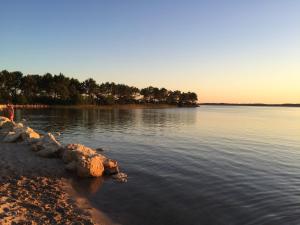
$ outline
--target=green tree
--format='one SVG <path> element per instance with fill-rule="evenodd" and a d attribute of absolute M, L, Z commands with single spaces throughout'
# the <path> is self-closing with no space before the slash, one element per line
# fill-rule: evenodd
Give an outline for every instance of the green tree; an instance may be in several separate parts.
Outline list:
<path fill-rule="evenodd" d="M 18 71 L 12 72 L 8 72 L 7 70 L 3 70 L 2 72 L 1 70 L 0 78 L 1 96 L 6 99 L 3 99 L 4 102 L 8 100 L 15 102 L 16 102 L 18 91 L 19 93 L 21 81 L 23 74 L 22 73 Z"/>
<path fill-rule="evenodd" d="M 180 100 L 181 92 L 182 91 L 177 90 L 175 91 L 169 91 L 169 93 L 167 97 L 167 103 L 170 104 L 178 104 Z"/>
<path fill-rule="evenodd" d="M 21 91 L 21 95 L 25 96 L 27 101 L 30 103 L 34 103 L 34 102 L 39 95 L 39 84 L 40 84 L 39 82 L 41 78 L 39 75 L 26 75 L 28 76 L 24 76 L 21 81 L 21 87 L 20 85 Z M 21 100 L 24 101 L 24 99 Z"/>
<path fill-rule="evenodd" d="M 66 77 L 61 73 L 58 75 L 54 75 L 47 73 L 42 76 L 38 75 L 28 75 L 24 76 L 20 71 L 10 72 L 3 70 L 0 73 L 0 102 L 3 103 L 9 100 L 13 100 L 13 102 L 22 104 L 31 103 L 60 104 L 127 104 L 139 102 L 152 103 L 162 103 L 182 105 L 195 105 L 198 99 L 197 94 L 193 92 L 182 93 L 178 90 L 174 91 L 167 90 L 166 88 L 159 88 L 151 86 L 141 89 L 123 84 L 110 83 L 108 82 L 98 85 L 94 79 L 90 78 L 82 82 L 78 81 L 77 79 Z M 144 96 L 141 102 L 140 96 Z"/>
<path fill-rule="evenodd" d="M 83 104 L 83 99 L 81 95 L 83 92 L 81 83 L 76 79 L 72 78 L 71 77 L 69 84 L 70 103 L 73 104 Z"/>
<path fill-rule="evenodd" d="M 56 102 L 62 104 L 68 102 L 70 95 L 69 91 L 70 79 L 66 77 L 62 74 L 60 73 L 59 75 L 55 75 L 53 78 L 54 82 L 55 100 Z"/>

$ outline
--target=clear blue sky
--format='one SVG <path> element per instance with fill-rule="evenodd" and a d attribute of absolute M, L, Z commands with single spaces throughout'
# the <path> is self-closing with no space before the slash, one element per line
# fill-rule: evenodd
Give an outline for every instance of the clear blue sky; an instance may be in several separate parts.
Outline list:
<path fill-rule="evenodd" d="M 82 80 L 92 76 L 99 82 L 110 81 L 143 87 L 150 85 L 172 89 L 190 90 L 198 93 L 201 102 L 267 102 L 271 103 L 290 102 L 300 102 L 300 0 L 208 0 L 204 1 L 174 0 L 98 0 L 93 1 L 63 0 L 41 1 L 1 0 L 0 5 L 1 9 L 0 18 L 0 69 L 19 70 L 25 73 L 37 73 L 42 74 L 46 72 L 57 73 L 61 72 L 68 76 L 72 76 Z"/>

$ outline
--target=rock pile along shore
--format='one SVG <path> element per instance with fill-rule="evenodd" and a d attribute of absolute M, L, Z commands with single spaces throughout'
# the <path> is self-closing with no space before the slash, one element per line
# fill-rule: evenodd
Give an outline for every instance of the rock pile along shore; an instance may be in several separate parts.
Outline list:
<path fill-rule="evenodd" d="M 103 175 L 109 175 L 121 182 L 127 182 L 127 175 L 119 172 L 119 169 L 117 161 L 110 159 L 99 153 L 94 149 L 92 149 L 81 144 L 69 144 L 65 146 L 58 142 L 52 134 L 48 133 L 43 136 L 38 133 L 31 128 L 21 123 L 16 123 L 11 121 L 5 117 L 0 117 L 0 138 L 2 138 L 2 142 L 8 143 L 21 142 L 27 143 L 36 154 L 41 157 L 50 158 L 56 157 L 57 158 L 61 158 L 65 164 L 65 169 L 74 172 L 80 177 L 99 177 Z"/>
<path fill-rule="evenodd" d="M 72 187 L 68 181 L 71 176 L 66 170 L 70 171 L 80 177 L 91 177 L 91 181 L 100 181 L 94 177 L 108 175 L 122 182 L 126 181 L 127 176 L 119 171 L 118 163 L 106 157 L 95 150 L 80 144 L 71 144 L 64 146 L 56 140 L 52 134 L 41 135 L 29 127 L 21 123 L 15 123 L 4 117 L 0 117 L 0 212 L 0 224 L 44 224 L 79 224 L 83 225 L 94 224 L 113 224 L 107 217 L 93 207 L 85 200 L 76 195 Z"/>

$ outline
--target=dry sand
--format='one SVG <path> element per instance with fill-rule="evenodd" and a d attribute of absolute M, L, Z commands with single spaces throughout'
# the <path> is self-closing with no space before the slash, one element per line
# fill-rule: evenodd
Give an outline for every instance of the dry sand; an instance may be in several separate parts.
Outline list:
<path fill-rule="evenodd" d="M 87 201 L 77 196 L 69 181 L 70 174 L 65 171 L 64 166 L 61 160 L 53 158 L 41 158 L 36 155 L 30 150 L 28 145 L 20 143 L 7 144 L 0 142 L 0 224 L 82 224 L 86 225 L 91 224 L 113 224 L 102 213 L 91 207 Z"/>

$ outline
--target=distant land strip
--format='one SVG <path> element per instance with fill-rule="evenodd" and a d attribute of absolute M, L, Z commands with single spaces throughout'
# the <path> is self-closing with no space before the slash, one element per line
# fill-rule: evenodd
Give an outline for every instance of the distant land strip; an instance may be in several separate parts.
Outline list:
<path fill-rule="evenodd" d="M 135 103 L 137 104 L 123 104 L 103 105 L 86 105 L 88 104 L 82 105 L 52 105 L 32 104 L 26 104 L 22 105 L 18 104 L 12 105 L 16 109 L 35 109 L 54 108 L 60 108 L 81 109 L 94 109 L 92 108 L 99 109 L 157 109 L 170 108 L 181 107 L 177 105 L 167 104 L 158 103 L 160 104 L 143 103 L 139 104 Z M 6 105 L 4 104 L 0 105 L 0 111 L 6 109 Z M 199 105 L 194 105 L 190 106 L 188 105 L 186 106 L 181 106 L 184 107 L 196 107 Z"/>
<path fill-rule="evenodd" d="M 181 107 L 197 107 L 198 97 L 195 92 L 183 92 L 179 90 L 171 90 L 161 87 L 161 88 L 150 86 L 141 89 L 133 86 L 129 86 L 125 84 L 118 84 L 113 82 L 97 83 L 92 77 L 81 82 L 77 79 L 63 75 L 62 73 L 55 75 L 48 73 L 42 75 L 36 74 L 23 75 L 23 73 L 19 71 L 10 72 L 3 69 L 0 73 L 0 103 L 4 104 L 9 102 L 15 105 L 76 105 L 80 106 L 85 105 L 93 105 L 98 106 L 107 105 L 152 104 L 175 105 Z"/>
<path fill-rule="evenodd" d="M 218 106 L 249 106 L 266 107 L 300 107 L 300 104 L 285 103 L 283 104 L 273 104 L 257 103 L 199 103 L 199 105 L 203 105 Z"/>

